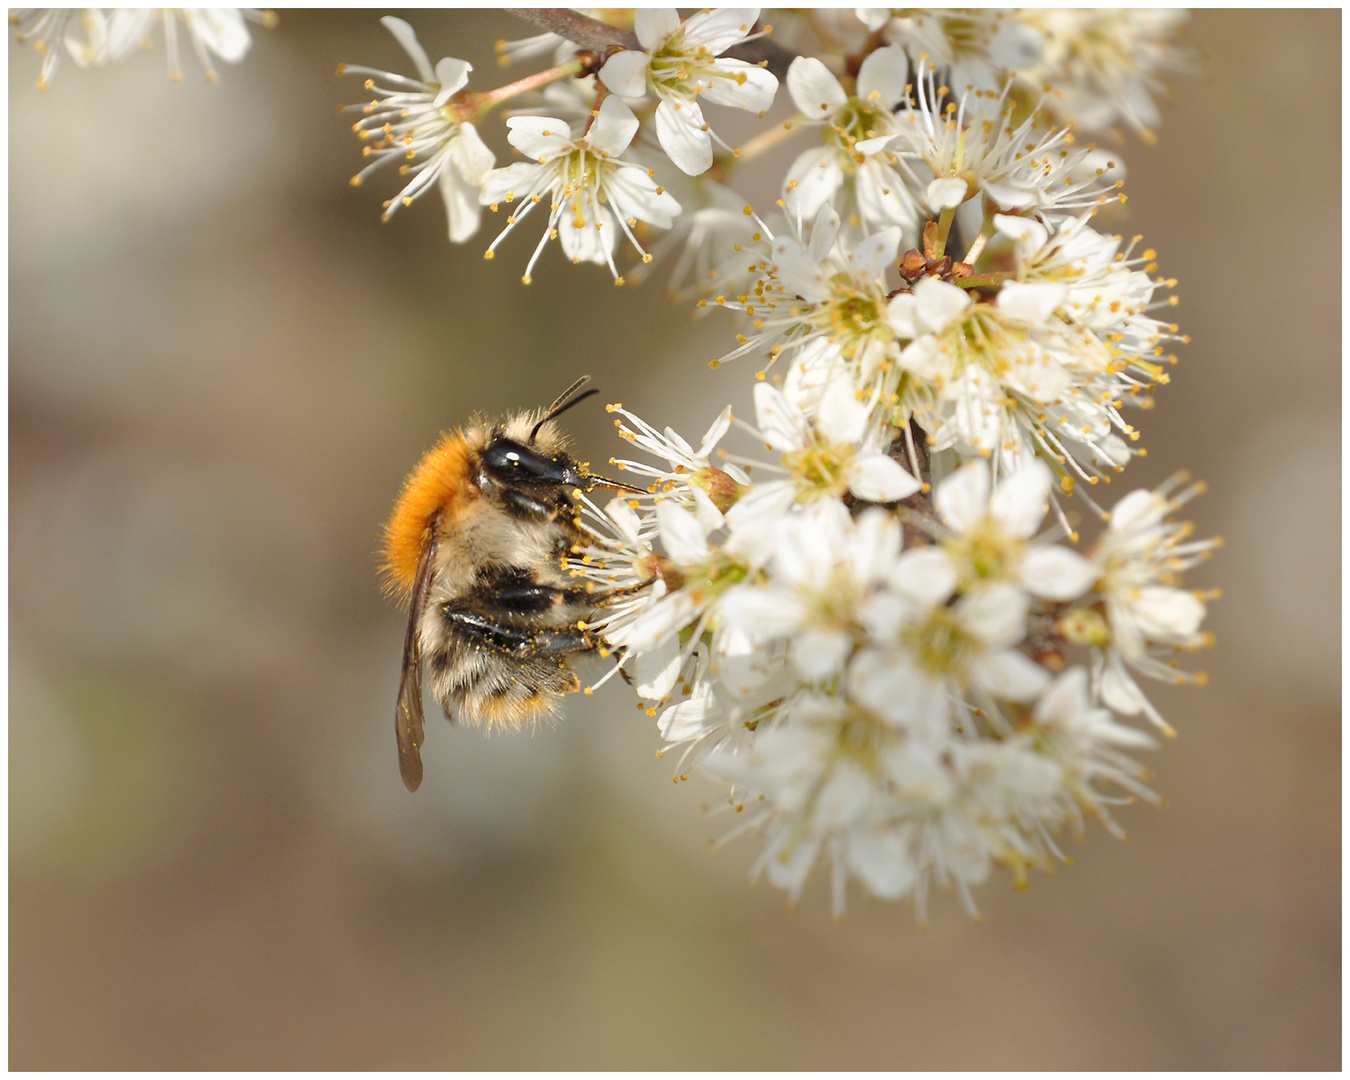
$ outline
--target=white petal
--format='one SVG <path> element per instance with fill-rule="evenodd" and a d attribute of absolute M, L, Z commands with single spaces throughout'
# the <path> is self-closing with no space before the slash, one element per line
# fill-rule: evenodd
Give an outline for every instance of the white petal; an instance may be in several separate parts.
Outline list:
<path fill-rule="evenodd" d="M 919 669 L 907 651 L 869 649 L 862 652 L 850 664 L 848 684 L 851 697 L 891 723 L 930 730 L 944 721 L 947 711 L 946 694 L 941 684 Z"/>
<path fill-rule="evenodd" d="M 930 208 L 936 211 L 957 207 L 969 197 L 970 192 L 966 180 L 958 178 L 938 178 L 928 185 L 925 197 Z"/>
<path fill-rule="evenodd" d="M 886 319 L 900 340 L 911 340 L 923 333 L 916 325 L 917 307 L 918 301 L 912 292 L 901 292 L 890 299 L 887 306 Z"/>
<path fill-rule="evenodd" d="M 1024 258 L 1031 256 L 1042 249 L 1048 241 L 1048 231 L 1045 226 L 1032 218 L 1006 215 L 994 215 L 994 223 L 998 231 L 1016 240 Z"/>
<path fill-rule="evenodd" d="M 1112 652 L 1112 660 L 1103 673 L 1099 688 L 1100 700 L 1113 710 L 1123 715 L 1132 716 L 1149 707 L 1147 700 L 1120 661 L 1120 654 Z"/>
<path fill-rule="evenodd" d="M 1048 467 L 1038 459 L 1030 462 L 1015 473 L 1000 480 L 989 503 L 989 510 L 1013 536 L 1023 539 L 1030 538 L 1039 526 L 1047 510 L 1052 479 Z"/>
<path fill-rule="evenodd" d="M 1000 290 L 995 304 L 1001 312 L 1029 326 L 1041 326 L 1048 322 L 1055 309 L 1064 303 L 1068 294 L 1067 286 L 1059 283 L 1045 283 L 1031 284 L 1016 282 L 1006 282 Z"/>
<path fill-rule="evenodd" d="M 772 639 L 789 635 L 802 625 L 806 612 L 804 605 L 795 595 L 779 589 L 744 586 L 737 586 L 727 590 L 718 602 L 717 613 L 724 624 L 757 639 Z"/>
<path fill-rule="evenodd" d="M 236 63 L 246 55 L 251 46 L 251 37 L 244 19 L 237 9 L 183 9 L 183 18 L 193 36 L 205 47 L 227 62 Z"/>
<path fill-rule="evenodd" d="M 851 380 L 839 379 L 828 386 L 821 400 L 816 418 L 816 428 L 831 442 L 837 444 L 855 444 L 860 442 L 870 414 L 868 406 L 858 400 Z"/>
<path fill-rule="evenodd" d="M 887 46 L 874 51 L 863 61 L 857 79 L 857 96 L 870 105 L 881 108 L 889 113 L 904 98 L 908 79 L 908 59 L 903 49 L 897 46 Z"/>
<path fill-rule="evenodd" d="M 696 101 L 690 100 L 680 104 L 670 100 L 662 100 L 656 111 L 657 136 L 662 148 L 673 163 L 685 173 L 692 176 L 700 175 L 711 166 L 713 158 L 711 139 L 707 131 L 701 111 Z"/>
<path fill-rule="evenodd" d="M 935 508 L 944 522 L 959 533 L 968 533 L 986 517 L 989 511 L 989 470 L 983 461 L 972 461 L 963 465 L 937 485 L 934 497 Z"/>
<path fill-rule="evenodd" d="M 899 501 L 920 490 L 921 484 L 895 460 L 884 454 L 874 454 L 855 459 L 847 474 L 849 489 L 858 497 L 870 502 L 887 503 Z"/>
<path fill-rule="evenodd" d="M 476 234 L 481 222 L 482 207 L 479 201 L 480 190 L 477 186 L 466 183 L 456 168 L 452 165 L 442 169 L 438 181 L 439 188 L 447 213 L 449 240 L 454 243 L 461 243 Z"/>
<path fill-rule="evenodd" d="M 777 78 L 770 72 L 754 64 L 732 58 L 722 57 L 715 61 L 716 70 L 722 73 L 722 77 L 714 78 L 702 92 L 701 97 L 720 105 L 756 112 L 763 112 L 772 105 L 778 86 Z"/>
<path fill-rule="evenodd" d="M 873 508 L 864 511 L 854 522 L 854 529 L 848 543 L 848 563 L 855 579 L 861 584 L 867 585 L 882 581 L 893 567 L 899 555 L 902 539 L 901 530 L 894 516 L 880 509 Z"/>
<path fill-rule="evenodd" d="M 620 156 L 628 147 L 639 128 L 639 122 L 629 107 L 617 97 L 612 95 L 606 97 L 599 109 L 585 140 L 594 150 L 612 157 Z"/>
<path fill-rule="evenodd" d="M 759 8 L 743 9 L 716 9 L 699 12 L 685 21 L 682 28 L 681 43 L 686 51 L 693 52 L 704 49 L 716 56 L 749 34 L 759 16 Z"/>
<path fill-rule="evenodd" d="M 638 8 L 634 17 L 634 30 L 644 50 L 650 53 L 655 51 L 680 29 L 680 18 L 675 8 Z"/>
<path fill-rule="evenodd" d="M 799 412 L 776 387 L 767 382 L 756 382 L 753 392 L 758 426 L 770 448 L 782 452 L 801 449 L 805 443 L 806 431 L 804 423 Z"/>
<path fill-rule="evenodd" d="M 974 662 L 972 672 L 974 678 L 981 686 L 996 697 L 1019 702 L 1029 702 L 1038 696 L 1050 681 L 1050 675 L 1046 670 L 1018 651 L 1009 649 L 981 657 Z"/>
<path fill-rule="evenodd" d="M 425 51 L 417 40 L 415 33 L 407 22 L 397 17 L 385 16 L 380 21 L 398 41 L 412 59 L 422 81 L 431 85 L 437 81 L 434 70 Z"/>
<path fill-rule="evenodd" d="M 611 211 L 606 206 L 582 205 L 581 210 L 583 216 L 579 219 L 567 214 L 559 223 L 559 239 L 564 255 L 574 262 L 608 263 L 617 238 L 617 231 Z"/>
<path fill-rule="evenodd" d="M 896 260 L 903 232 L 899 227 L 893 226 L 884 229 L 858 242 L 849 256 L 855 275 L 863 280 L 871 281 L 882 277 L 887 266 Z"/>
<path fill-rule="evenodd" d="M 1165 514 L 1165 501 L 1149 489 L 1141 489 L 1129 493 L 1118 502 L 1111 512 L 1110 527 L 1113 531 L 1119 531 L 1129 528 L 1155 526 Z"/>
<path fill-rule="evenodd" d="M 860 816 L 872 800 L 873 786 L 868 776 L 858 767 L 848 762 L 835 763 L 828 779 L 819 790 L 815 803 L 816 818 L 822 828 L 833 829 L 846 827 Z"/>
<path fill-rule="evenodd" d="M 799 56 L 792 63 L 786 76 L 789 92 L 796 107 L 809 119 L 823 119 L 844 108 L 848 101 L 847 95 L 838 81 L 822 62 L 813 57 Z"/>
<path fill-rule="evenodd" d="M 808 259 L 815 263 L 823 262 L 833 247 L 839 232 L 841 222 L 838 214 L 831 205 L 819 208 L 811 226 L 811 233 L 806 252 Z"/>
<path fill-rule="evenodd" d="M 474 125 L 467 122 L 460 125 L 459 133 L 449 146 L 449 153 L 455 168 L 466 182 L 476 187 L 480 186 L 485 174 L 495 166 L 495 155 L 483 142 Z"/>
<path fill-rule="evenodd" d="M 873 33 L 884 28 L 890 21 L 893 15 L 892 8 L 855 8 L 855 15 L 865 25 L 869 32 Z"/>
<path fill-rule="evenodd" d="M 822 302 L 831 295 L 832 288 L 819 263 L 809 252 L 804 252 L 799 244 L 791 237 L 779 236 L 773 242 L 773 252 L 776 264 L 775 268 L 778 279 L 785 289 L 790 290 L 788 294 L 800 296 L 810 302 Z M 829 208 L 827 204 L 820 211 L 821 216 L 827 215 Z"/>
<path fill-rule="evenodd" d="M 805 218 L 814 217 L 830 200 L 843 181 L 843 174 L 836 160 L 836 152 L 828 146 L 804 151 L 795 159 L 785 178 L 783 193 L 789 209 Z"/>
<path fill-rule="evenodd" d="M 1100 575 L 1097 566 L 1074 551 L 1060 546 L 1035 547 L 1026 553 L 1021 561 L 1019 575 L 1022 586 L 1035 595 L 1049 600 L 1069 601 L 1088 591 Z"/>
<path fill-rule="evenodd" d="M 945 602 L 955 589 L 960 576 L 950 557 L 937 545 L 926 545 L 905 552 L 901 555 L 889 577 L 892 586 L 906 598 L 927 607 Z"/>
<path fill-rule="evenodd" d="M 811 630 L 807 629 L 793 636 L 790 648 L 790 657 L 794 666 L 808 682 L 818 682 L 834 675 L 842 666 L 852 647 L 852 640 L 848 634 L 836 631 Z"/>
<path fill-rule="evenodd" d="M 533 162 L 548 161 L 569 151 L 572 146 L 572 139 L 568 123 L 557 118 L 534 116 L 514 116 L 507 119 L 508 141 Z"/>
<path fill-rule="evenodd" d="M 525 162 L 517 162 L 505 167 L 490 170 L 482 179 L 479 200 L 482 205 L 500 204 L 509 193 L 514 193 L 515 198 L 520 198 L 531 193 L 534 186 L 541 179 L 542 171 L 538 165 Z"/>
<path fill-rule="evenodd" d="M 706 561 L 709 556 L 709 549 L 703 529 L 694 515 L 670 499 L 664 499 L 656 504 L 655 510 L 661 541 L 668 557 L 678 565 L 685 566 L 696 565 Z"/>
<path fill-rule="evenodd" d="M 641 520 L 626 498 L 622 496 L 615 496 L 604 506 L 605 512 L 612 520 L 622 536 L 629 544 L 637 545 Z"/>
<path fill-rule="evenodd" d="M 682 208 L 669 191 L 660 190 L 655 180 L 641 167 L 624 163 L 613 163 L 605 189 L 614 209 L 625 221 L 634 218 L 668 229 Z"/>
<path fill-rule="evenodd" d="M 700 601 L 688 590 L 681 590 L 662 596 L 648 608 L 644 609 L 628 629 L 625 642 L 634 652 L 639 653 L 654 649 L 668 637 L 695 620 L 701 609 Z"/>
<path fill-rule="evenodd" d="M 781 535 L 781 520 L 796 500 L 796 485 L 790 480 L 757 484 L 727 512 L 726 517 L 731 533 L 723 548 L 727 553 L 744 559 L 753 566 L 760 566 L 773 556 Z"/>
<path fill-rule="evenodd" d="M 1025 637 L 1028 599 L 1019 587 L 1003 584 L 996 584 L 965 596 L 955 605 L 958 615 L 966 630 L 992 648 L 997 649 L 1016 644 Z"/>
<path fill-rule="evenodd" d="M 725 518 L 723 514 L 712 501 L 709 495 L 700 488 L 693 487 L 691 493 L 694 503 L 694 514 L 706 535 L 725 525 Z"/>
<path fill-rule="evenodd" d="M 638 695 L 649 700 L 659 701 L 667 697 L 675 686 L 682 663 L 679 640 L 672 636 L 664 641 L 653 650 L 636 653 L 631 664 L 631 675 Z"/>
<path fill-rule="evenodd" d="M 795 406 L 805 411 L 817 408 L 825 390 L 840 378 L 848 378 L 841 347 L 822 335 L 809 341 L 796 352 L 784 382 L 783 394 Z"/>
<path fill-rule="evenodd" d="M 705 434 L 696 453 L 691 456 L 698 460 L 706 461 L 717 444 L 730 427 L 732 412 L 731 406 L 726 406 L 718 416 Z"/>
<path fill-rule="evenodd" d="M 439 108 L 468 83 L 469 73 L 473 70 L 472 65 L 465 61 L 446 56 L 437 62 L 435 72 L 436 80 L 441 86 L 432 102 L 434 108 Z"/>
<path fill-rule="evenodd" d="M 1205 605 L 1192 593 L 1164 586 L 1149 586 L 1140 590 L 1139 596 L 1131 604 L 1131 610 L 1143 635 L 1153 638 L 1186 637 L 1196 633 L 1206 613 Z"/>
<path fill-rule="evenodd" d="M 1073 728 L 1090 707 L 1088 691 L 1088 673 L 1082 666 L 1075 666 L 1059 675 L 1041 697 L 1033 712 L 1038 722 L 1067 728 Z"/>
<path fill-rule="evenodd" d="M 885 163 L 873 158 L 865 161 L 855 174 L 854 185 L 860 213 L 866 221 L 878 227 L 897 226 L 912 236 L 917 229 L 918 209 L 902 178 L 898 172 Z"/>
<path fill-rule="evenodd" d="M 816 860 L 822 843 L 822 838 L 797 838 L 791 831 L 784 831 L 764 853 L 764 871 L 769 880 L 778 887 L 788 889 L 790 897 L 795 898 L 800 892 L 810 871 Z"/>
<path fill-rule="evenodd" d="M 969 294 L 957 286 L 924 276 L 916 282 L 912 291 L 918 301 L 918 313 L 927 329 L 934 332 L 939 331 L 961 315 L 973 302 Z"/>
<path fill-rule="evenodd" d="M 636 50 L 623 50 L 610 57 L 599 72 L 599 78 L 611 92 L 625 98 L 635 99 L 643 97 L 646 93 L 650 57 L 644 52 Z"/>
<path fill-rule="evenodd" d="M 672 744 L 680 743 L 703 737 L 719 726 L 722 718 L 722 711 L 710 688 L 706 686 L 701 687 L 687 700 L 666 709 L 658 720 L 658 730 L 663 739 Z"/>
<path fill-rule="evenodd" d="M 881 899 L 892 900 L 901 899 L 912 891 L 918 880 L 918 871 L 905 841 L 897 833 L 855 829 L 849 833 L 847 851 L 848 866 L 863 882 L 871 894 Z"/>

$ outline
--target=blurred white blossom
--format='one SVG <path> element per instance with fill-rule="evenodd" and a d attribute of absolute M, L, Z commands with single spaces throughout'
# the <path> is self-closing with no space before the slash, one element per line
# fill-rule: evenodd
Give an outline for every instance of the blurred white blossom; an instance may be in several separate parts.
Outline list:
<path fill-rule="evenodd" d="M 379 96 L 368 103 L 345 107 L 363 115 L 352 128 L 366 144 L 362 152 L 373 160 L 351 179 L 357 187 L 376 169 L 399 162 L 399 175 L 412 177 L 397 197 L 387 202 L 383 219 L 388 220 L 400 206 L 407 206 L 427 191 L 439 189 L 446 208 L 451 242 L 463 242 L 478 231 L 481 213 L 479 194 L 485 176 L 496 162 L 472 123 L 458 118 L 449 101 L 466 86 L 473 66 L 462 60 L 444 57 L 433 68 L 409 23 L 388 15 L 380 20 L 406 50 L 416 67 L 418 79 L 354 65 L 342 65 L 342 73 L 368 75 L 365 86 Z"/>

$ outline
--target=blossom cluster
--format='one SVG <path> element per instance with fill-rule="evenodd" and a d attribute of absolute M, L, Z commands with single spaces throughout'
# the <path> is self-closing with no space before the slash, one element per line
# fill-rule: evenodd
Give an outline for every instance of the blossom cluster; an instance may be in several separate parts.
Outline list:
<path fill-rule="evenodd" d="M 152 45 L 152 36 L 157 24 L 162 25 L 170 77 L 177 82 L 183 78 L 179 57 L 178 32 L 180 21 L 208 82 L 218 79 L 213 58 L 232 64 L 240 62 L 251 48 L 252 40 L 247 23 L 253 22 L 270 27 L 276 24 L 275 13 L 253 9 L 144 9 L 122 8 L 118 9 L 16 9 L 10 16 L 19 44 L 30 44 L 44 58 L 37 86 L 46 90 L 59 65 L 63 52 L 82 68 L 100 68 L 120 63 Z"/>
<path fill-rule="evenodd" d="M 1109 503 L 1099 494 L 1143 451 L 1133 417 L 1167 381 L 1181 333 L 1170 319 L 1174 282 L 1158 275 L 1155 252 L 1111 231 L 1124 202 L 1120 128 L 1151 141 L 1166 77 L 1187 67 L 1177 11 L 985 9 L 705 10 L 687 17 L 662 9 L 520 11 L 546 32 L 497 46 L 503 65 L 551 64 L 506 84 L 484 87 L 465 59 L 432 60 L 406 20 L 380 19 L 410 59 L 409 74 L 344 63 L 338 73 L 362 77 L 366 99 L 347 106 L 366 161 L 353 186 L 395 171 L 401 187 L 382 207 L 386 218 L 439 191 L 452 243 L 469 243 L 490 223 L 485 258 L 506 257 L 527 233 L 521 278 L 528 285 L 550 254 L 604 267 L 618 286 L 663 273 L 671 294 L 737 324 L 717 367 L 753 386 L 754 417 L 722 408 L 698 445 L 615 404 L 609 408 L 634 455 L 612 461 L 634 488 L 604 506 L 585 500 L 592 545 L 565 560 L 598 598 L 589 628 L 655 720 L 681 780 L 697 771 L 727 788 L 728 837 L 753 832 L 763 839 L 755 870 L 798 897 L 814 870 L 829 878 L 835 910 L 842 912 L 850 885 L 924 909 L 931 886 L 954 890 L 973 911 L 972 889 L 1002 865 L 1018 880 L 1061 856 L 1060 838 L 1092 817 L 1119 835 L 1114 807 L 1153 796 L 1133 755 L 1172 730 L 1143 689 L 1148 681 L 1201 682 L 1177 657 L 1209 643 L 1201 627 L 1211 595 L 1185 588 L 1181 576 L 1219 543 L 1194 539 L 1175 513 L 1202 488 L 1182 476 Z M 44 52 L 44 83 L 62 50 L 86 68 L 120 61 L 161 17 L 174 70 L 180 20 L 209 73 L 211 56 L 237 62 L 250 46 L 243 10 L 17 12 L 20 35 Z M 782 149 L 786 166 L 768 190 L 752 188 L 741 166 Z"/>
<path fill-rule="evenodd" d="M 644 490 L 594 508 L 597 539 L 571 569 L 617 598 L 594 621 L 657 722 L 681 780 L 697 771 L 727 786 L 728 837 L 754 831 L 764 840 L 755 869 L 797 898 L 813 870 L 824 871 L 840 912 L 852 879 L 875 897 L 912 898 L 922 913 L 930 886 L 954 889 L 973 911 L 972 889 L 1001 864 L 1018 879 L 1062 856 L 1059 837 L 1093 817 L 1119 835 L 1114 806 L 1153 797 L 1132 754 L 1171 731 L 1139 683 L 1200 681 L 1176 665 L 1176 654 L 1202 647 L 1206 595 L 1183 588 L 1179 575 L 1213 549 L 1171 515 L 1201 488 L 1182 479 L 1104 507 L 1094 495 L 1139 453 L 1130 413 L 1166 382 L 1178 329 L 1163 317 L 1173 302 L 1150 251 L 1098 227 L 1122 198 L 1119 162 L 1059 122 L 1077 93 L 1093 127 L 1107 115 L 1141 129 L 1156 73 L 1177 58 L 1161 41 L 1167 19 L 1150 17 L 1117 38 L 1131 54 L 1086 76 L 1069 17 L 1013 13 L 954 13 L 834 14 L 827 45 L 791 59 L 783 80 L 793 114 L 723 155 L 698 100 L 762 111 L 778 87 L 769 73 L 721 54 L 763 26 L 756 11 L 710 11 L 681 23 L 673 13 L 637 13 L 638 50 L 616 51 L 583 87 L 510 122 L 509 141 L 530 160 L 483 176 L 483 204 L 514 203 L 507 230 L 546 198 L 551 214 L 525 276 L 557 233 L 572 260 L 614 264 L 619 230 L 644 262 L 673 253 L 672 286 L 739 320 L 737 341 L 713 366 L 753 363 L 755 418 L 722 410 L 699 445 L 613 405 L 619 433 L 641 453 L 612 463 Z M 773 213 L 759 214 L 729 182 L 747 152 L 795 138 L 807 143 L 786 169 Z M 1099 525 L 1080 546 L 1075 499 Z M 754 441 L 749 454 L 723 446 L 738 434 Z M 642 240 L 654 227 L 668 233 L 648 250 Z"/>

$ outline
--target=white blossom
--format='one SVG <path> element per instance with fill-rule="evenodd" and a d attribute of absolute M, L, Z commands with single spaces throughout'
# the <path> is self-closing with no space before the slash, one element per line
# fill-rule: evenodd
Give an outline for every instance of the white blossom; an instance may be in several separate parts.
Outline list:
<path fill-rule="evenodd" d="M 718 104 L 761 113 L 770 107 L 778 85 L 776 77 L 754 64 L 720 55 L 750 35 L 760 9 L 707 9 L 682 22 L 674 8 L 638 8 L 633 26 L 643 50 L 621 50 L 608 59 L 598 77 L 614 93 L 635 103 L 649 93 L 658 99 L 655 120 L 659 143 L 674 164 L 688 175 L 700 175 L 712 165 L 714 135 L 703 116 L 699 98 Z"/>
<path fill-rule="evenodd" d="M 1191 525 L 1168 520 L 1169 516 L 1202 490 L 1204 485 L 1194 484 L 1176 491 L 1186 478 L 1183 473 L 1154 491 L 1138 490 L 1124 497 L 1115 507 L 1093 553 L 1101 575 L 1095 587 L 1103 601 L 1105 626 L 1094 624 L 1092 611 L 1073 612 L 1065 617 L 1082 642 L 1100 647 L 1096 670 L 1102 702 L 1127 716 L 1142 712 L 1165 732 L 1171 730 L 1130 676 L 1130 670 L 1170 683 L 1203 682 L 1203 675 L 1184 672 L 1174 664 L 1175 653 L 1195 650 L 1211 643 L 1211 635 L 1199 629 L 1206 612 L 1205 600 L 1215 595 L 1179 588 L 1180 574 L 1207 558 L 1221 541 L 1193 541 Z"/>
<path fill-rule="evenodd" d="M 1183 9 L 1066 9 L 1029 9 L 1024 17 L 1043 42 L 1041 62 L 1018 73 L 1023 81 L 1036 88 L 1048 83 L 1055 87 L 1054 110 L 1090 130 L 1108 130 L 1119 120 L 1126 121 L 1144 140 L 1152 142 L 1160 117 L 1154 98 L 1164 91 L 1163 75 L 1187 72 L 1192 64 L 1188 55 L 1172 42 L 1188 15 Z"/>
<path fill-rule="evenodd" d="M 1018 586 L 1034 597 L 1055 601 L 1071 601 L 1091 589 L 1099 574 L 1094 563 L 1066 547 L 1031 542 L 1048 509 L 1051 480 L 1049 469 L 1038 460 L 1010 476 L 1001 478 L 991 494 L 989 470 L 983 459 L 965 463 L 936 487 L 934 503 L 938 516 L 949 532 L 939 541 L 955 575 L 968 574 L 967 586 L 979 586 L 1004 581 Z"/>
<path fill-rule="evenodd" d="M 521 205 L 509 213 L 506 226 L 490 246 L 486 256 L 491 258 L 503 238 L 540 203 L 547 198 L 549 209 L 543 235 L 526 268 L 524 280 L 529 283 L 534 266 L 550 238 L 559 238 L 565 255 L 575 262 L 593 262 L 608 265 L 617 283 L 622 281 L 613 259 L 617 231 L 621 229 L 641 255 L 647 257 L 632 230 L 639 220 L 667 229 L 681 209 L 677 201 L 653 180 L 648 170 L 617 158 L 627 149 L 640 125 L 630 109 L 620 100 L 611 96 L 602 103 L 587 131 L 575 139 L 565 121 L 550 117 L 514 116 L 507 120 L 510 143 L 531 160 L 491 171 L 484 177 L 480 201 L 496 211 L 502 203 Z"/>
<path fill-rule="evenodd" d="M 1032 68 L 1042 61 L 1046 46 L 1043 33 L 1027 12 L 993 9 L 907 9 L 902 15 L 881 22 L 877 29 L 885 27 L 886 39 L 902 47 L 915 65 L 931 63 L 943 72 L 947 84 L 959 90 L 968 89 L 999 90 L 1007 80 L 1008 73 Z"/>
<path fill-rule="evenodd" d="M 213 58 L 232 64 L 239 63 L 250 50 L 253 41 L 246 22 L 252 21 L 269 27 L 276 26 L 276 14 L 255 9 L 212 8 L 208 9 L 122 9 L 19 9 L 11 19 L 20 25 L 17 37 L 21 45 L 31 40 L 44 61 L 38 89 L 45 89 L 55 72 L 61 46 L 80 67 L 94 68 L 122 62 L 149 47 L 156 23 L 162 24 L 170 79 L 181 82 L 183 75 L 179 59 L 178 31 L 181 22 L 208 82 L 218 80 Z"/>
<path fill-rule="evenodd" d="M 399 195 L 386 204 L 383 219 L 388 220 L 400 206 L 407 206 L 429 190 L 439 190 L 447 212 L 449 240 L 459 243 L 478 232 L 481 214 L 479 195 L 484 178 L 496 162 L 492 151 L 483 143 L 474 124 L 459 117 L 451 99 L 466 85 L 473 66 L 462 60 L 444 57 L 433 68 L 409 23 L 389 15 L 380 20 L 408 53 L 417 71 L 418 79 L 353 65 L 344 65 L 344 73 L 367 75 L 366 88 L 380 95 L 367 104 L 345 107 L 364 115 L 352 128 L 368 144 L 362 151 L 373 160 L 351 179 L 357 187 L 375 170 L 399 162 L 399 174 L 411 177 Z"/>
<path fill-rule="evenodd" d="M 930 70 L 915 81 L 916 100 L 896 115 L 896 134 L 862 141 L 857 148 L 861 154 L 887 154 L 908 177 L 922 203 L 935 213 L 954 209 L 979 194 L 1001 209 L 1041 214 L 1098 206 L 1116 200 L 1104 176 L 1115 168 L 1112 160 L 1095 169 L 1094 147 L 1074 148 L 1070 129 L 1046 129 L 1042 115 L 1034 110 L 1019 121 L 1017 104 L 1005 93 L 975 89 L 960 94 L 955 111 L 948 108 Z"/>
<path fill-rule="evenodd" d="M 849 203 L 835 208 L 846 215 L 854 206 L 862 219 L 875 230 L 898 225 L 911 242 L 917 242 L 918 208 L 903 176 L 889 162 L 885 153 L 863 153 L 859 143 L 871 140 L 877 151 L 883 145 L 874 141 L 897 132 L 895 108 L 907 96 L 908 70 L 906 58 L 899 48 L 882 48 L 871 53 L 862 63 L 856 82 L 856 92 L 850 96 L 830 70 L 814 57 L 796 57 L 788 71 L 787 81 L 792 100 L 808 125 L 823 124 L 823 146 L 803 151 L 788 169 L 783 189 L 790 213 L 812 220 L 824 206 L 835 201 L 846 182 L 851 196 Z"/>

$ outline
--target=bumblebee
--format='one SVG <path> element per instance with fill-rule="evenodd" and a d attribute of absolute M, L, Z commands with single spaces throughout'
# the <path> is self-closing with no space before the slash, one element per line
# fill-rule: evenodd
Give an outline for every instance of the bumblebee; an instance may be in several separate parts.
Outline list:
<path fill-rule="evenodd" d="M 410 474 L 384 531 L 383 564 L 390 589 L 408 602 L 409 612 L 395 720 L 400 771 L 407 789 L 416 791 L 424 774 L 419 748 L 425 738 L 421 675 L 425 664 L 432 690 L 451 722 L 515 729 L 549 714 L 563 695 L 581 688 L 573 664 L 603 647 L 603 641 L 585 624 L 611 596 L 580 587 L 564 568 L 565 557 L 592 540 L 579 519 L 579 499 L 595 486 L 637 490 L 590 474 L 567 453 L 567 439 L 554 422 L 558 415 L 599 391 L 578 392 L 590 378 L 582 377 L 547 408 L 496 421 L 479 418 L 443 437 Z"/>

